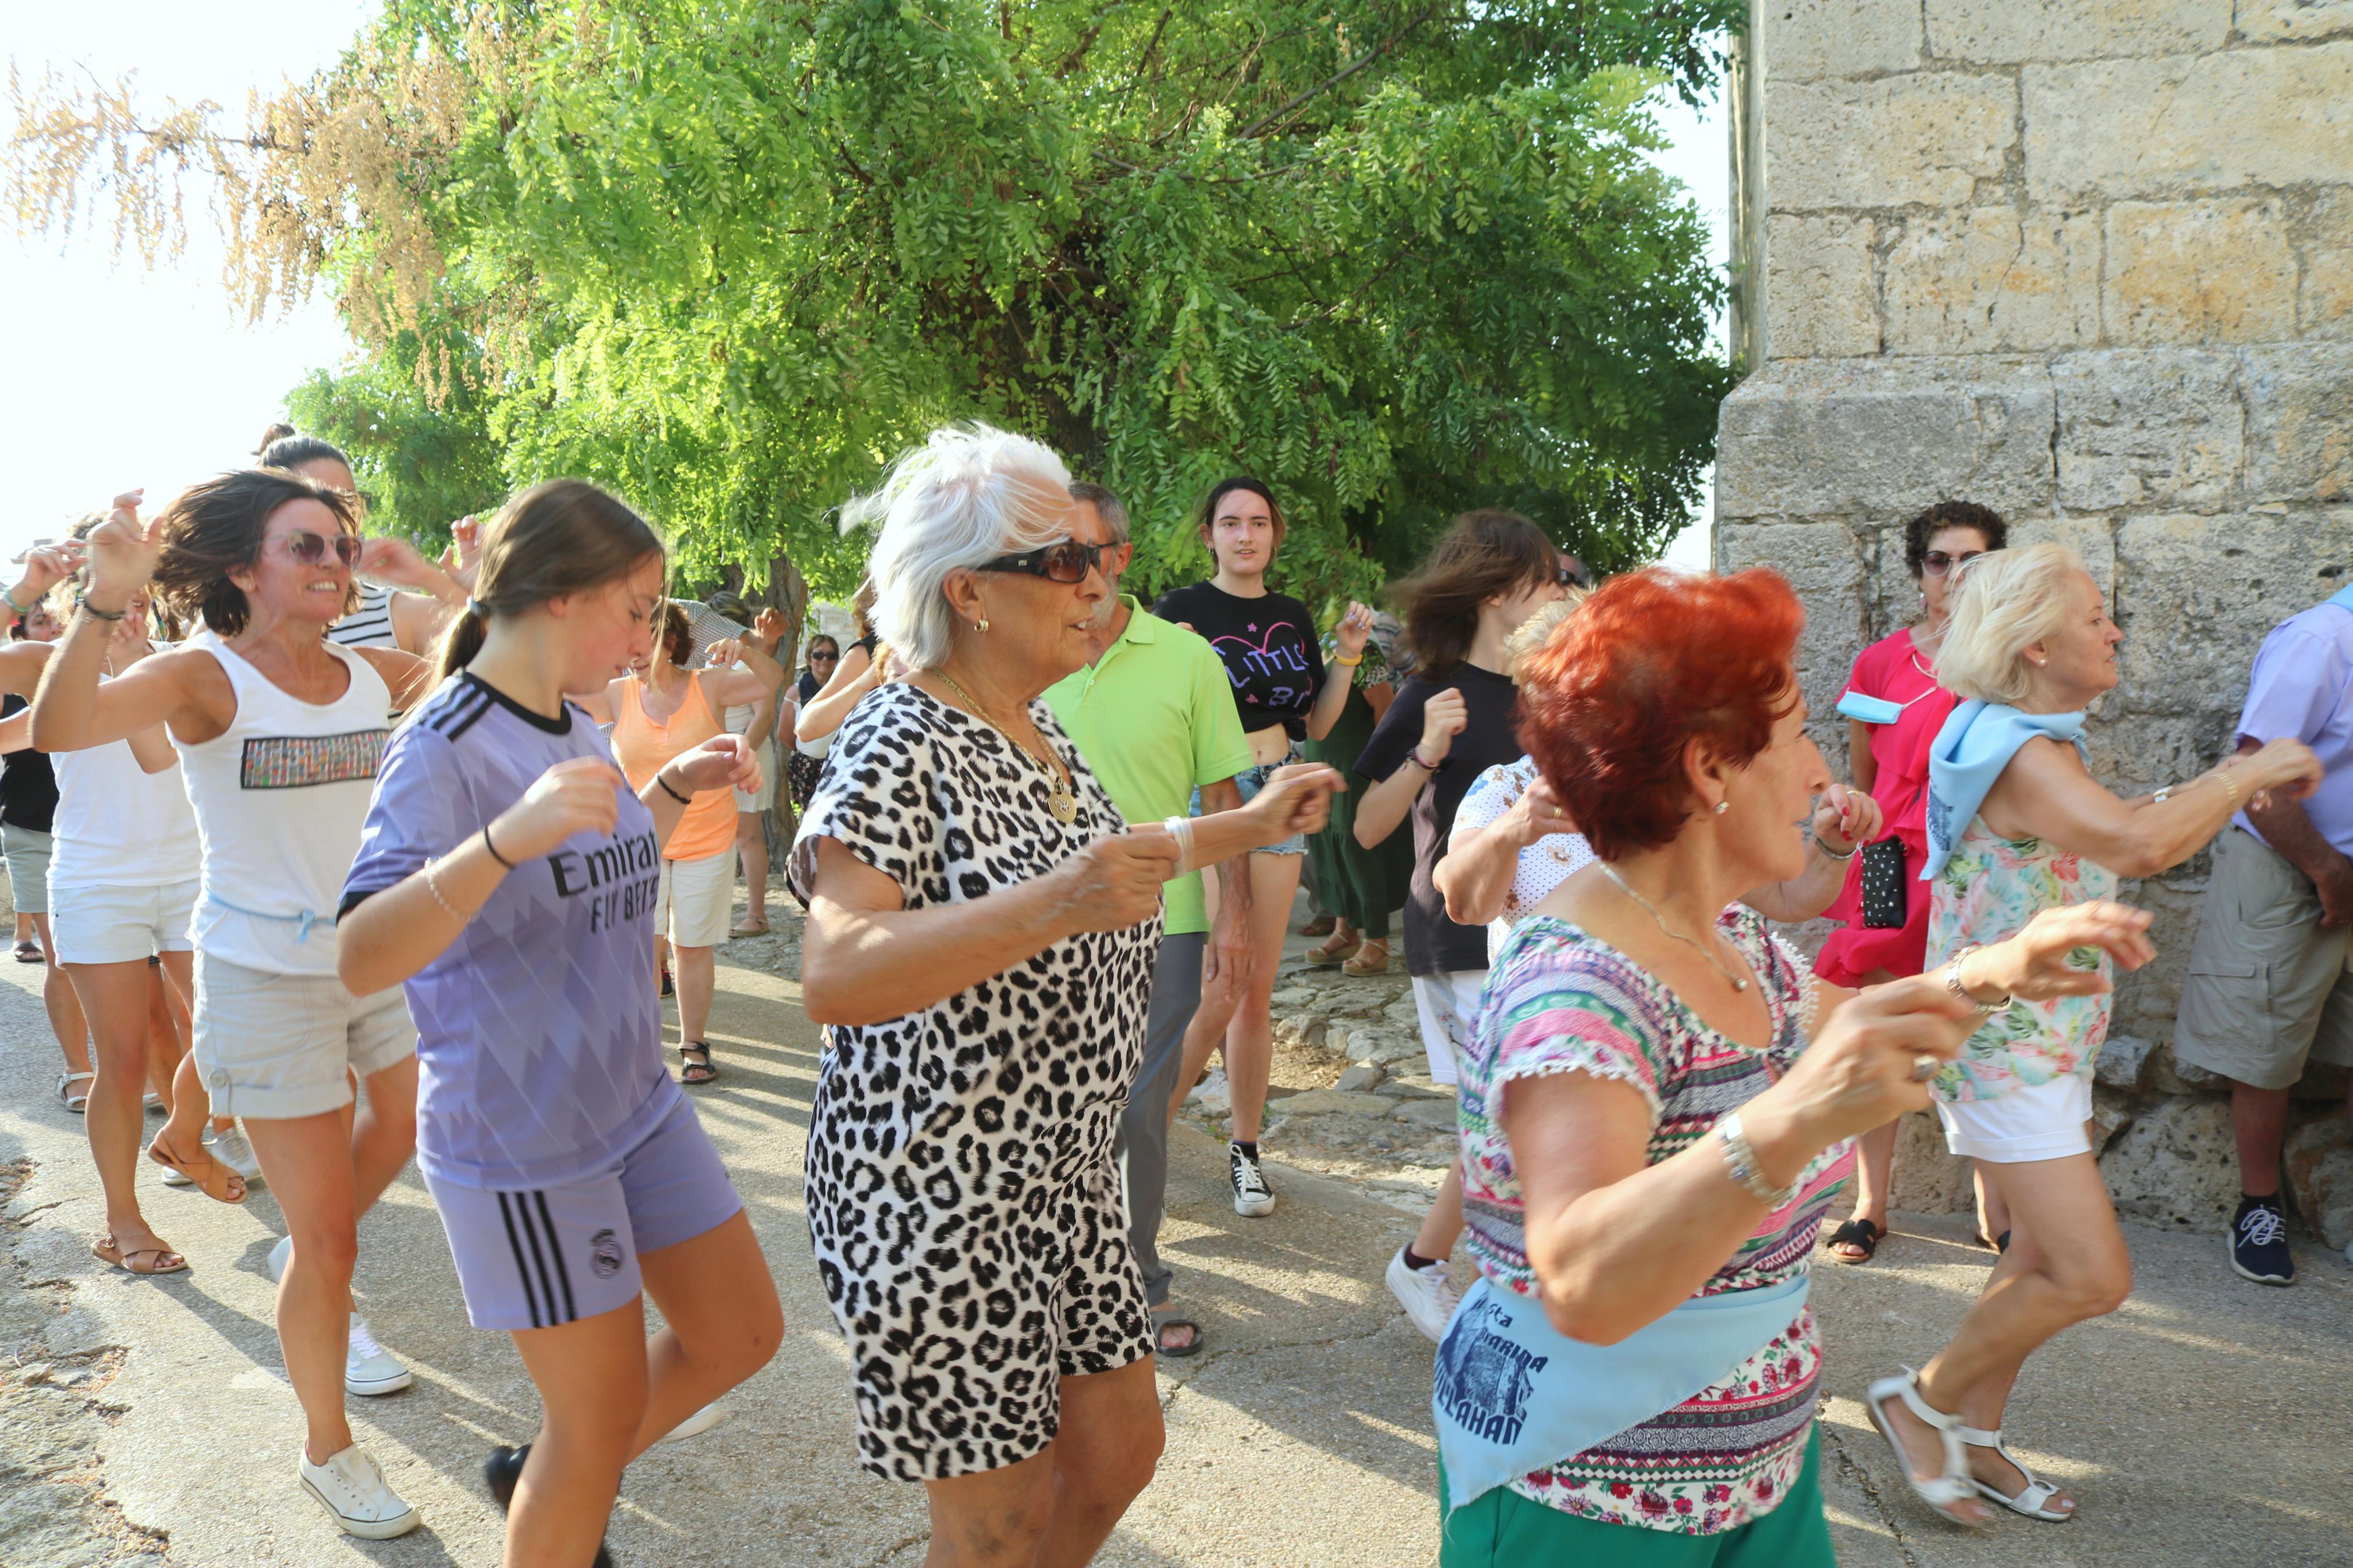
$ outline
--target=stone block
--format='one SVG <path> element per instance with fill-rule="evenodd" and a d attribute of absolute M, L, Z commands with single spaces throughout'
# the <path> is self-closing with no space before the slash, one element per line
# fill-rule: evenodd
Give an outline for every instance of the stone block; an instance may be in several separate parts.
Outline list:
<path fill-rule="evenodd" d="M 1909 1113 L 1900 1120 L 1891 1172 L 1890 1207 L 1898 1211 L 1931 1214 L 1972 1212 L 1975 1205 L 1969 1161 L 1948 1152 L 1940 1126 L 1932 1111 Z"/>
<path fill-rule="evenodd" d="M 1770 0 L 1758 9 L 1767 76 L 1774 84 L 1829 78 L 1850 78 L 1915 69 L 1921 55 L 1920 8 L 1915 0 Z"/>
<path fill-rule="evenodd" d="M 2232 0 L 1926 0 L 1924 7 L 1928 57 L 1938 61 L 2010 64 L 2120 56 L 2160 55 L 2220 48 L 2232 28 Z"/>
<path fill-rule="evenodd" d="M 1366 1092 L 1350 1092 L 1331 1089 L 1309 1090 L 1267 1101 L 1267 1109 L 1271 1113 L 1287 1116 L 1313 1116 L 1329 1114 L 1352 1114 L 1371 1117 L 1383 1117 L 1391 1110 L 1391 1102 L 1384 1097 Z"/>
<path fill-rule="evenodd" d="M 1765 286 L 1767 356 L 1775 359 L 1873 355 L 1880 350 L 1880 332 L 1873 289 L 1873 221 L 1866 217 L 1776 215 L 1769 219 Z"/>
<path fill-rule="evenodd" d="M 2243 417 L 2239 400 L 2239 363 L 2234 356 L 2215 353 L 2110 350 L 2065 355 L 2052 366 L 2057 429 L 2055 455 L 2057 498 L 2067 510 L 2105 510 L 2131 507 L 2219 508 L 2230 498 L 2244 458 Z"/>
<path fill-rule="evenodd" d="M 2246 494 L 2251 502 L 2345 502 L 2353 500 L 2353 343 L 2307 342 L 2292 345 L 2246 349 L 2240 355 L 2245 400 L 2248 408 Z"/>
<path fill-rule="evenodd" d="M 2147 1038 L 2112 1033 L 2102 1046 L 2095 1061 L 2095 1086 L 2130 1094 L 2140 1092 L 2154 1047 Z"/>
<path fill-rule="evenodd" d="M 1862 573 L 1854 535 L 1843 523 L 1830 522 L 1748 524 L 1718 532 L 1718 568 L 1728 573 L 1755 565 L 1769 566 L 1788 579 L 1809 613 L 1795 659 L 1799 687 L 1816 717 L 1826 721 L 1848 675 L 1862 626 Z"/>
<path fill-rule="evenodd" d="M 2133 707 L 2187 714 L 2236 712 L 2256 650 L 2273 626 L 2338 591 L 2353 555 L 2353 508 L 2312 514 L 2239 513 L 2221 518 L 2174 514 L 2127 518 L 2118 528 L 2117 619 L 2126 639 L 2120 656 L 2120 673 Z"/>
<path fill-rule="evenodd" d="M 2098 1162 L 2120 1215 L 2160 1224 L 2218 1227 L 2225 1223 L 2237 1204 L 2240 1184 L 2228 1102 L 2216 1098 L 2168 1100 L 2138 1115 Z"/>
<path fill-rule="evenodd" d="M 2093 346 L 2098 342 L 2101 231 L 2097 216 L 1997 206 L 1909 220 L 1887 258 L 1885 284 L 1886 348 L 1895 353 L 1947 353 L 2034 351 Z M 1779 353 L 1778 321 L 1767 307 L 1776 355 Z"/>
<path fill-rule="evenodd" d="M 1387 1075 L 1384 1068 L 1373 1063 L 1361 1063 L 1350 1067 L 1340 1074 L 1334 1087 L 1338 1091 L 1347 1093 L 1369 1092 L 1383 1081 Z"/>
<path fill-rule="evenodd" d="M 2330 1248 L 2353 1247 L 2353 1138 L 2343 1117 L 2332 1115 L 2295 1131 L 2286 1143 L 2284 1161 L 2285 1181 L 2299 1213 Z"/>
<path fill-rule="evenodd" d="M 2180 1061 L 2168 1041 L 2152 1056 L 2148 1086 L 2158 1093 L 2174 1099 L 2189 1098 L 2217 1089 L 2221 1080 L 2206 1069 Z"/>
<path fill-rule="evenodd" d="M 2113 531 L 2106 519 L 2093 517 L 2045 517 L 2010 518 L 2008 542 L 2012 548 L 2049 542 L 2060 544 L 2074 552 L 2083 561 L 2097 584 L 2114 600 L 2116 563 Z"/>
<path fill-rule="evenodd" d="M 2344 182 L 2353 164 L 2353 40 L 2296 48 L 2237 48 L 2205 54 L 2023 66 L 2021 71 L 2027 192 L 2035 202 L 2058 205 L 2099 196 L 2173 198 L 2192 193 Z M 1978 136 L 1974 130 L 1956 133 L 1956 146 L 1974 149 Z"/>
<path fill-rule="evenodd" d="M 1383 1099 L 1382 1103 L 1393 1118 L 1432 1131 L 1453 1131 L 1458 1127 L 1457 1110 L 1454 1100 L 1448 1099 L 1408 1099 L 1393 1104 Z M 1380 1100 L 1378 1096 L 1367 1097 Z"/>
<path fill-rule="evenodd" d="M 1766 129 L 1767 199 L 1771 210 L 1778 212 L 1889 207 L 1916 204 L 1950 208 L 1969 201 L 1978 180 L 2000 177 L 2016 138 L 2016 90 L 2009 76 L 1934 71 L 1863 80 L 1775 83 Z"/>
<path fill-rule="evenodd" d="M 2091 1138 L 2093 1153 L 2096 1161 L 2114 1142 L 2116 1137 L 2129 1126 L 2135 1118 L 2134 1109 L 2126 1098 L 2095 1084 Z"/>
<path fill-rule="evenodd" d="M 2103 323 L 2110 342 L 2135 344 L 2284 342 L 2295 337 L 2299 265 L 2286 230 L 2284 207 L 2276 198 L 2233 197 L 2171 203 L 2119 202 L 2107 209 Z"/>
<path fill-rule="evenodd" d="M 2291 228 L 2303 266 L 2298 309 L 2298 329 L 2305 337 L 2353 337 L 2353 189 L 2341 185 L 2320 192 L 2297 216 Z"/>
<path fill-rule="evenodd" d="M 2250 39 L 2261 41 L 2299 41 L 2353 32 L 2353 0 L 2238 0 L 2236 24 L 2239 30 Z"/>
<path fill-rule="evenodd" d="M 1856 517 L 1898 522 L 1935 499 L 1966 495 L 2009 514 L 2048 514 L 2052 509 L 2052 390 L 2047 366 L 2024 361 L 1922 357 L 1890 362 L 1779 363 L 1746 378 L 1721 405 L 1715 500 L 1718 525 L 1734 519 Z"/>

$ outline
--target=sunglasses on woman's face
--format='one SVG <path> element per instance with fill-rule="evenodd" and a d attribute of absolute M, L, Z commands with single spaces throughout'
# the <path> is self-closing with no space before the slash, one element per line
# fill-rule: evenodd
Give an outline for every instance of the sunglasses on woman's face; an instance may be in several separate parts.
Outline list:
<path fill-rule="evenodd" d="M 1097 570 L 1103 554 L 1111 547 L 1068 540 L 1026 552 L 1006 554 L 979 565 L 981 571 L 1019 573 L 1039 576 L 1059 584 L 1076 584 L 1083 582 L 1091 572 Z"/>
<path fill-rule="evenodd" d="M 291 531 L 273 537 L 283 545 L 283 553 L 299 565 L 314 566 L 322 563 L 331 547 L 341 563 L 347 568 L 354 567 L 363 551 L 363 541 L 355 535 L 340 532 L 331 537 L 309 531 Z"/>
<path fill-rule="evenodd" d="M 1923 569 L 1926 575 L 1943 577 L 1954 569 L 1986 552 L 1978 551 L 1966 551 L 1956 552 L 1933 550 L 1926 552 L 1923 559 Z"/>
<path fill-rule="evenodd" d="M 811 663 L 821 662 L 837 662 L 839 656 L 834 652 L 813 652 L 808 656 Z"/>

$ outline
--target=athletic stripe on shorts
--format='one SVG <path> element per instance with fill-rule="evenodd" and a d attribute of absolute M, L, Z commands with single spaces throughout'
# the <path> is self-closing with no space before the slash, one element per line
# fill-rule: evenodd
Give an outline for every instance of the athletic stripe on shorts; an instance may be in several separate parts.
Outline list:
<path fill-rule="evenodd" d="M 575 1321 L 577 1315 L 569 1279 L 543 1192 L 509 1194 L 502 1191 L 496 1194 L 533 1328 L 555 1326 Z M 532 1209 L 534 1199 L 539 1212 L 536 1225 Z"/>

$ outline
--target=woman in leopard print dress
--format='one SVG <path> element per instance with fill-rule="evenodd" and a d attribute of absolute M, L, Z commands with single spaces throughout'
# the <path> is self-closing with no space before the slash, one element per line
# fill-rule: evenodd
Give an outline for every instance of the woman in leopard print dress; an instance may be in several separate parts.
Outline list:
<path fill-rule="evenodd" d="M 883 524 L 871 560 L 880 633 L 914 673 L 863 697 L 841 729 L 795 845 L 791 881 L 810 910 L 803 956 L 804 1006 L 828 1031 L 807 1151 L 807 1204 L 821 1276 L 851 1351 L 861 1464 L 879 1474 L 927 1484 L 934 1529 L 930 1563 L 981 1565 L 1086 1561 L 1150 1478 L 1162 1441 L 1145 1303 L 1122 1215 L 1113 1132 L 1139 1065 L 1163 880 L 1179 871 L 1179 839 L 1156 825 L 1130 830 L 1038 695 L 1087 658 L 1090 627 L 1107 597 L 1100 523 L 1071 502 L 1061 462 L 1028 439 L 980 427 L 939 432 L 849 516 Z M 1293 768 L 1244 808 L 1189 824 L 1193 859 L 1213 861 L 1323 824 L 1333 773 Z"/>

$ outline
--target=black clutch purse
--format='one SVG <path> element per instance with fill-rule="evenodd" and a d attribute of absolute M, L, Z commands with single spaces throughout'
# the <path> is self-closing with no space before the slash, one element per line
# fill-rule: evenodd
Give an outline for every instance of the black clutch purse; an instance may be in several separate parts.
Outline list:
<path fill-rule="evenodd" d="M 1905 847 L 1900 838 L 1892 837 L 1862 847 L 1861 906 L 1863 926 L 1870 929 L 1896 929 L 1905 925 L 1908 910 Z"/>

